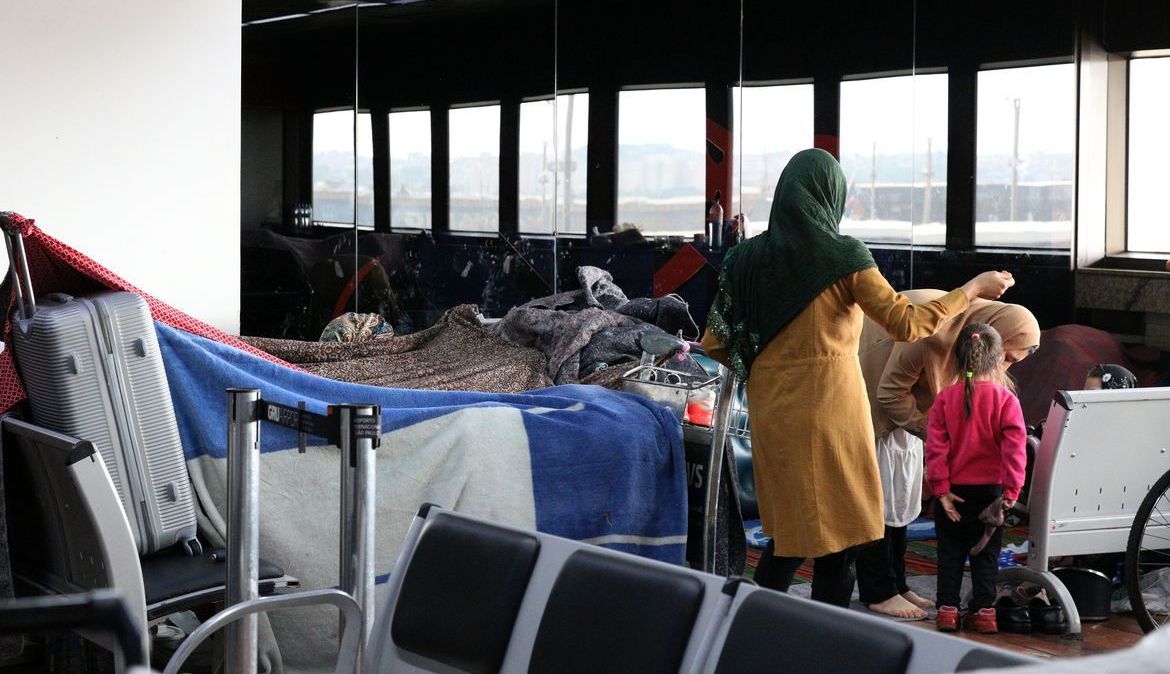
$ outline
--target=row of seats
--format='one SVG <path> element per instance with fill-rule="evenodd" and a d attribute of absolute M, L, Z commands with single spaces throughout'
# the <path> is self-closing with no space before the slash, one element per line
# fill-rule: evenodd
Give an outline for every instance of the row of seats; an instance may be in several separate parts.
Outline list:
<path fill-rule="evenodd" d="M 741 579 L 730 580 L 540 533 L 515 529 L 426 505 L 414 521 L 391 579 L 387 601 L 379 610 L 366 660 L 366 672 L 421 672 L 640 673 L 786 671 L 865 672 L 880 674 L 947 672 L 1033 663 L 1031 659 L 944 635 L 759 588 Z"/>

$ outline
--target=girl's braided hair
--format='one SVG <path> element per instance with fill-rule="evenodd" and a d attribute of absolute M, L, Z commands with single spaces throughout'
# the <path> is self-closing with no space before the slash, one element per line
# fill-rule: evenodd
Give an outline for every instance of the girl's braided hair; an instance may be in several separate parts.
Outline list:
<path fill-rule="evenodd" d="M 957 377 L 963 381 L 965 389 L 964 406 L 967 417 L 971 416 L 975 387 L 975 378 L 990 379 L 1014 391 L 1014 385 L 1002 367 L 1004 354 L 1001 335 L 987 323 L 974 322 L 967 325 L 961 330 L 955 346 L 955 364 Z"/>

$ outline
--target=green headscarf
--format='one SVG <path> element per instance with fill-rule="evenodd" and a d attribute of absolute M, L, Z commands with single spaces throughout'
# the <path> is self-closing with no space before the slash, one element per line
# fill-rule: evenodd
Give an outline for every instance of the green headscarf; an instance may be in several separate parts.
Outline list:
<path fill-rule="evenodd" d="M 729 347 L 731 367 L 742 380 L 746 380 L 755 357 L 785 327 L 828 287 L 844 276 L 876 265 L 867 247 L 857 239 L 839 233 L 838 227 L 844 211 L 847 185 L 838 161 L 824 150 L 808 149 L 794 155 L 781 174 L 776 188 L 767 231 L 732 248 L 726 255 L 721 271 L 719 289 L 708 318 L 710 330 Z"/>

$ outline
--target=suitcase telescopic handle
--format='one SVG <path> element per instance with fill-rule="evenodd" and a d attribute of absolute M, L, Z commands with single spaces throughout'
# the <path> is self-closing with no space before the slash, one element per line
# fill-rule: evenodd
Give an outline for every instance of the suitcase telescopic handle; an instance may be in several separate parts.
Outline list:
<path fill-rule="evenodd" d="M 31 319 L 36 313 L 35 297 L 32 286 L 23 239 L 18 228 L 12 220 L 10 212 L 0 212 L 0 229 L 3 233 L 10 263 L 10 272 L 22 318 Z"/>

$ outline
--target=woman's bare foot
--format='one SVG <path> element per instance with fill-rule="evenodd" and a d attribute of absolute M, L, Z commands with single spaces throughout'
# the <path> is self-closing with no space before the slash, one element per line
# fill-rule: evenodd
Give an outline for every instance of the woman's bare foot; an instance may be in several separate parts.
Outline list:
<path fill-rule="evenodd" d="M 917 595 L 913 590 L 909 590 L 901 595 L 901 596 L 913 605 L 923 609 L 929 609 L 934 607 L 934 602 Z"/>
<path fill-rule="evenodd" d="M 908 601 L 900 595 L 896 595 L 882 602 L 868 605 L 869 609 L 877 613 L 903 619 L 924 619 L 928 616 L 926 612 Z"/>

